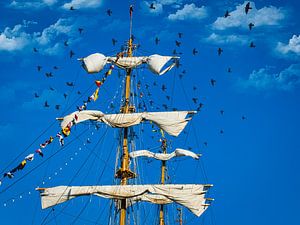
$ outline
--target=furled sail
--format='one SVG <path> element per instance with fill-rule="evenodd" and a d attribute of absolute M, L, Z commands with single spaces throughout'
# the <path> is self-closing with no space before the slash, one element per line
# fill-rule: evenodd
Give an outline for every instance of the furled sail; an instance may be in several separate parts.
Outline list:
<path fill-rule="evenodd" d="M 175 61 L 170 64 L 167 63 L 172 59 L 177 59 L 180 57 L 174 56 L 163 56 L 156 54 L 150 56 L 130 57 L 107 57 L 99 53 L 95 53 L 81 59 L 83 64 L 83 68 L 89 73 L 97 73 L 101 71 L 107 63 L 112 63 L 121 68 L 125 69 L 134 68 L 142 64 L 147 64 L 150 71 L 158 75 L 162 75 L 172 69 L 176 65 Z"/>
<path fill-rule="evenodd" d="M 195 153 L 190 151 L 178 148 L 176 150 L 171 153 L 167 154 L 163 153 L 154 153 L 150 151 L 146 150 L 142 150 L 134 151 L 130 153 L 129 154 L 131 158 L 142 157 L 143 157 L 156 158 L 154 159 L 165 161 L 170 159 L 174 157 L 184 156 L 188 156 L 193 158 L 195 159 L 199 159 L 199 155 L 195 154 Z"/>
<path fill-rule="evenodd" d="M 197 113 L 194 111 L 183 111 L 161 112 L 145 112 L 141 113 L 121 114 L 123 113 L 117 114 L 105 114 L 100 111 L 92 110 L 86 110 L 84 111 L 76 111 L 71 114 L 64 117 L 60 127 L 64 128 L 71 122 L 78 123 L 83 122 L 87 120 L 92 120 L 100 122 L 103 122 L 112 127 L 122 128 L 136 125 L 140 123 L 145 120 L 154 122 L 157 126 L 169 134 L 173 136 L 178 136 L 185 127 L 191 118 L 185 118 L 189 114 Z M 74 119 L 76 115 L 76 120 Z"/>
<path fill-rule="evenodd" d="M 60 186 L 49 188 L 38 188 L 41 192 L 41 200 L 43 209 L 57 205 L 80 196 L 95 195 L 101 197 L 118 200 L 127 199 L 127 205 L 133 204 L 140 201 L 150 202 L 156 204 L 167 204 L 175 202 L 187 208 L 196 215 L 199 216 L 205 211 L 208 205 L 206 203 L 205 194 L 208 188 L 213 185 L 198 185 L 194 184 L 182 185 L 176 185 L 130 185 L 122 186 L 118 185 L 114 186 Z"/>

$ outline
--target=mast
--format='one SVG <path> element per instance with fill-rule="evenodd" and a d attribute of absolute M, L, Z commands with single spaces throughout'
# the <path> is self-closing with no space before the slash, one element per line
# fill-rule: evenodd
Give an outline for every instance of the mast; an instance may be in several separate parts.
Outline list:
<path fill-rule="evenodd" d="M 167 161 L 163 160 L 161 166 L 161 184 L 165 184 L 165 178 L 166 166 L 166 162 Z M 160 225 L 164 225 L 165 224 L 164 219 L 164 205 L 160 205 L 159 208 L 160 208 L 159 217 L 159 223 Z M 168 153 L 167 152 L 167 141 L 164 137 L 162 140 L 161 148 L 164 154 Z"/>
<path fill-rule="evenodd" d="M 128 179 L 136 177 L 135 176 L 135 175 L 129 168 L 129 163 L 128 142 L 128 128 L 126 127 L 127 128 L 123 128 L 123 151 L 122 158 L 121 167 L 117 172 L 116 177 L 120 178 L 121 180 L 120 184 L 123 185 L 127 185 L 127 183 Z M 130 92 L 131 75 L 132 69 L 126 69 L 125 91 L 125 99 L 124 104 L 120 109 L 121 112 L 126 114 L 134 112 L 134 108 L 131 104 L 130 101 Z M 132 36 L 131 32 L 132 28 L 132 12 L 133 10 L 131 5 L 130 7 L 130 35 L 128 43 L 127 56 L 128 57 L 132 57 Z M 120 221 L 120 225 L 125 225 L 126 223 L 126 199 L 122 199 L 124 200 L 121 200 Z"/>

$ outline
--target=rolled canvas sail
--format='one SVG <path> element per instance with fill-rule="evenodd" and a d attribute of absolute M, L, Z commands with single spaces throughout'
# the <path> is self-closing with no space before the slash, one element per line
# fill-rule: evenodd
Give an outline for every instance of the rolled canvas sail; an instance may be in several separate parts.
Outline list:
<path fill-rule="evenodd" d="M 163 69 L 163 67 L 172 59 L 176 59 L 180 57 L 174 56 L 163 56 L 156 54 L 150 56 L 130 57 L 107 57 L 100 53 L 94 53 L 82 59 L 83 64 L 83 68 L 89 73 L 96 73 L 101 71 L 107 63 L 111 63 L 121 68 L 125 69 L 134 68 L 144 63 L 148 64 L 149 70 L 155 74 L 160 75 L 164 74 L 170 70 L 175 66 L 174 62 L 170 65 Z"/>
<path fill-rule="evenodd" d="M 129 204 L 134 204 L 135 202 L 142 201 L 150 202 L 156 204 L 168 204 L 174 202 L 179 204 L 187 208 L 196 215 L 199 216 L 206 210 L 207 206 L 205 203 L 205 195 L 208 185 L 202 185 L 190 184 L 184 185 L 179 184 L 175 185 L 131 185 L 121 186 L 119 185 L 113 186 L 63 186 L 41 189 L 41 200 L 43 209 L 57 205 L 80 196 L 95 195 L 101 197 L 113 199 L 127 199 Z"/>
<path fill-rule="evenodd" d="M 186 118 L 188 111 L 183 111 L 161 112 L 145 112 L 141 113 L 121 114 L 123 113 L 117 114 L 105 114 L 100 111 L 92 110 L 87 110 L 83 111 L 77 111 L 71 114 L 64 117 L 60 127 L 64 128 L 71 122 L 78 123 L 83 122 L 87 120 L 92 120 L 96 121 L 103 122 L 112 127 L 122 128 L 136 125 L 140 123 L 145 120 L 154 122 L 158 127 L 162 129 L 169 134 L 174 136 L 178 136 L 185 127 L 191 118 Z M 75 121 L 75 114 L 77 118 Z"/>
<path fill-rule="evenodd" d="M 167 154 L 163 153 L 154 153 L 150 151 L 146 150 L 142 150 L 134 151 L 130 153 L 129 154 L 131 158 L 141 157 L 145 157 L 154 158 L 158 160 L 166 161 L 169 160 L 174 157 L 186 156 L 191 157 L 195 159 L 199 159 L 199 155 L 198 155 L 193 152 L 186 150 L 177 148 L 176 150 L 171 153 Z"/>

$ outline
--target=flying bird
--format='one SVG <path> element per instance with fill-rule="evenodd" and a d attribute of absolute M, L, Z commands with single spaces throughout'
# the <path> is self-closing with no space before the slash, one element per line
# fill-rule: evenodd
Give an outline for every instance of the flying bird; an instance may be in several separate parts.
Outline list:
<path fill-rule="evenodd" d="M 233 72 L 231 71 L 233 70 L 229 67 L 227 71 L 229 73 Z"/>
<path fill-rule="evenodd" d="M 203 103 L 199 103 L 199 105 L 197 109 L 197 111 L 199 111 L 203 108 L 204 104 Z"/>
<path fill-rule="evenodd" d="M 69 9 L 72 11 L 75 10 L 75 9 L 72 5 Z"/>
<path fill-rule="evenodd" d="M 48 72 L 50 73 L 46 72 L 45 74 L 47 78 L 52 77 L 53 77 L 53 76 L 52 72 Z"/>
<path fill-rule="evenodd" d="M 71 49 L 69 53 L 70 58 L 72 58 L 75 54 Z"/>
<path fill-rule="evenodd" d="M 106 11 L 108 16 L 111 16 L 112 15 L 112 11 L 113 10 L 109 9 Z"/>
<path fill-rule="evenodd" d="M 216 80 L 215 79 L 211 79 L 210 81 L 212 86 L 215 86 L 216 82 Z"/>
<path fill-rule="evenodd" d="M 224 15 L 225 18 L 229 17 L 230 15 L 228 10 L 227 10 Z"/>
<path fill-rule="evenodd" d="M 117 42 L 117 40 L 113 38 L 112 39 L 112 44 L 114 47 Z"/>
<path fill-rule="evenodd" d="M 251 48 L 255 48 L 257 46 L 253 43 L 255 42 L 251 42 L 249 46 Z"/>
<path fill-rule="evenodd" d="M 163 90 L 161 91 L 165 91 L 167 89 L 165 85 L 163 84 L 161 89 Z"/>
<path fill-rule="evenodd" d="M 241 117 L 243 121 L 244 120 L 247 118 L 244 116 Z"/>
<path fill-rule="evenodd" d="M 33 48 L 34 53 L 35 52 L 38 52 L 38 49 L 37 48 Z"/>
<path fill-rule="evenodd" d="M 197 90 L 197 87 L 195 86 L 193 86 L 193 91 Z"/>
<path fill-rule="evenodd" d="M 220 56 L 222 54 L 223 50 L 222 48 L 218 48 L 218 55 Z"/>
<path fill-rule="evenodd" d="M 82 33 L 84 29 L 80 27 L 79 29 L 78 27 L 79 34 L 83 34 Z"/>
<path fill-rule="evenodd" d="M 220 133 L 220 134 L 224 134 L 224 132 L 221 128 Z"/>
<path fill-rule="evenodd" d="M 65 93 L 63 95 L 65 99 L 66 99 L 68 95 Z"/>
<path fill-rule="evenodd" d="M 55 105 L 55 109 L 58 110 L 60 109 L 60 105 Z"/>
<path fill-rule="evenodd" d="M 192 101 L 196 104 L 197 104 L 198 98 L 192 98 Z"/>
<path fill-rule="evenodd" d="M 72 86 L 71 87 L 75 86 L 73 82 L 66 82 L 67 87 L 68 86 Z"/>
<path fill-rule="evenodd" d="M 64 41 L 64 46 L 66 46 L 67 47 L 68 45 L 68 41 L 66 41 L 68 40 Z"/>
<path fill-rule="evenodd" d="M 255 25 L 251 22 L 248 24 L 249 30 L 253 30 L 252 29 Z"/>
<path fill-rule="evenodd" d="M 47 101 L 46 102 L 45 100 L 44 107 L 48 108 L 50 106 Z"/>
<path fill-rule="evenodd" d="M 182 43 L 176 40 L 175 43 L 177 47 L 180 47 L 181 44 Z"/>
<path fill-rule="evenodd" d="M 248 2 L 245 7 L 245 13 L 248 14 L 250 9 L 252 9 L 251 5 L 250 7 L 250 2 Z"/>
<path fill-rule="evenodd" d="M 155 44 L 158 45 L 160 40 L 157 36 L 155 39 Z"/>
<path fill-rule="evenodd" d="M 184 33 L 178 32 L 178 37 L 181 38 L 182 38 L 183 34 Z"/>
<path fill-rule="evenodd" d="M 58 70 L 59 68 L 57 66 L 53 66 L 53 69 Z"/>
<path fill-rule="evenodd" d="M 167 100 L 170 100 L 170 96 L 166 96 Z"/>
<path fill-rule="evenodd" d="M 78 93 L 76 94 L 81 95 L 81 92 L 79 91 L 76 92 Z"/>
<path fill-rule="evenodd" d="M 53 91 L 55 90 L 53 87 L 49 87 L 50 90 Z"/>
<path fill-rule="evenodd" d="M 37 68 L 38 71 L 41 71 L 42 68 L 43 67 L 38 65 Z"/>
<path fill-rule="evenodd" d="M 198 52 L 196 48 L 194 48 L 192 52 L 194 56 L 195 55 L 198 53 Z"/>
<path fill-rule="evenodd" d="M 34 93 L 34 97 L 37 98 L 40 96 L 36 93 Z"/>
<path fill-rule="evenodd" d="M 220 110 L 221 115 L 224 115 L 224 110 Z"/>
<path fill-rule="evenodd" d="M 151 3 L 149 7 L 150 9 L 154 10 L 155 8 L 154 3 Z"/>

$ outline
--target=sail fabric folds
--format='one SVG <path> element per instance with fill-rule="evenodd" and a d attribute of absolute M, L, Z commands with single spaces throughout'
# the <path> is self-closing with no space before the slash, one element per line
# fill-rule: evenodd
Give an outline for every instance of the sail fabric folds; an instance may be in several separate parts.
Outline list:
<path fill-rule="evenodd" d="M 149 70 L 155 74 L 159 75 L 163 75 L 174 67 L 177 64 L 174 62 L 167 66 L 168 62 L 172 59 L 177 59 L 180 57 L 174 56 L 163 56 L 156 54 L 150 56 L 130 57 L 107 57 L 100 53 L 94 53 L 82 59 L 83 67 L 88 73 L 97 73 L 101 71 L 107 63 L 111 63 L 121 68 L 125 69 L 134 68 L 142 64 L 148 64 Z M 166 66 L 166 68 L 162 67 Z"/>
<path fill-rule="evenodd" d="M 122 186 L 118 185 L 114 186 L 60 186 L 49 188 L 41 189 L 41 201 L 43 209 L 57 205 L 80 196 L 95 195 L 100 197 L 119 200 L 123 199 L 127 199 L 127 205 L 133 204 L 140 201 L 144 201 L 156 204 L 167 204 L 175 202 L 187 208 L 196 215 L 199 216 L 206 210 L 207 206 L 205 203 L 205 195 L 207 187 L 206 185 L 189 184 L 185 185 L 178 184 L 176 185 L 130 185 Z"/>
<path fill-rule="evenodd" d="M 191 118 L 186 118 L 188 111 L 183 111 L 161 112 L 145 112 L 141 113 L 121 114 L 123 113 L 117 114 L 105 114 L 100 111 L 92 110 L 87 110 L 83 111 L 77 111 L 71 114 L 64 117 L 60 127 L 64 128 L 71 122 L 78 123 L 83 122 L 87 120 L 92 120 L 100 122 L 103 122 L 112 127 L 121 128 L 137 125 L 138 124 L 145 120 L 153 122 L 160 128 L 169 134 L 173 136 L 178 136 L 185 127 Z M 76 120 L 74 119 L 76 114 Z"/>
<path fill-rule="evenodd" d="M 130 153 L 129 154 L 131 158 L 141 157 L 145 157 L 154 158 L 158 160 L 166 161 L 169 160 L 174 157 L 186 156 L 191 157 L 195 159 L 199 159 L 199 155 L 198 155 L 193 152 L 186 150 L 178 148 L 176 150 L 171 153 L 167 154 L 161 153 L 154 153 L 150 151 L 146 150 L 142 150 L 134 151 Z"/>

